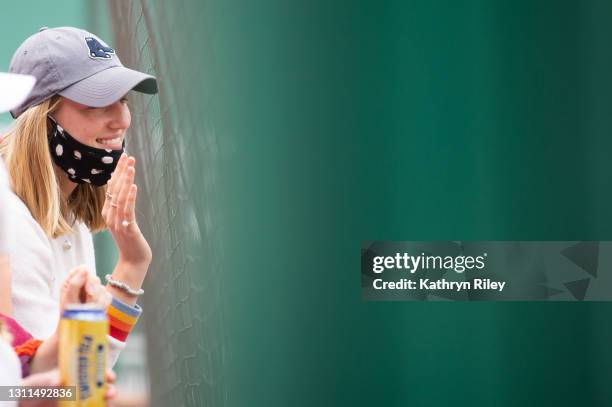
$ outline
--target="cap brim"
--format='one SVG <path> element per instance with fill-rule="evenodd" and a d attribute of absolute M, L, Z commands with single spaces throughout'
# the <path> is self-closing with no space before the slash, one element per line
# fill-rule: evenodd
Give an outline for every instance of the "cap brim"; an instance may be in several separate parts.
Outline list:
<path fill-rule="evenodd" d="M 81 104 L 93 107 L 102 107 L 110 105 L 121 99 L 126 94 L 131 90 L 149 94 L 154 94 L 158 92 L 156 78 L 150 75 L 121 66 L 115 66 L 99 72 L 74 84 L 58 93 L 60 95 Z"/>
<path fill-rule="evenodd" d="M 22 103 L 23 103 L 31 91 L 36 81 L 35 77 L 27 75 L 4 73 L 0 73 L 0 113 L 8 111 L 17 107 Z"/>

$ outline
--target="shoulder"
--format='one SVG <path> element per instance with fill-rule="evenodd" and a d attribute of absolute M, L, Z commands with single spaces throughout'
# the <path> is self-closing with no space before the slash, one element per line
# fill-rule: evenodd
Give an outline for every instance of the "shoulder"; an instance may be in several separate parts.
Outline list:
<path fill-rule="evenodd" d="M 32 274 L 33 269 L 50 267 L 53 256 L 52 248 L 49 239 L 35 219 L 33 218 L 25 204 L 12 191 L 7 194 L 6 205 L 7 209 L 6 214 L 6 226 L 5 235 L 8 242 L 7 247 L 10 258 L 12 273 L 14 281 Z"/>
<path fill-rule="evenodd" d="M 7 212 L 6 213 L 8 219 L 7 222 L 9 227 L 7 234 L 11 242 L 19 241 L 20 245 L 30 242 L 33 238 L 35 242 L 48 243 L 48 239 L 39 224 L 33 217 L 24 202 L 13 192 L 9 191 L 5 196 Z M 27 240 L 19 240 L 20 237 L 30 238 Z"/>

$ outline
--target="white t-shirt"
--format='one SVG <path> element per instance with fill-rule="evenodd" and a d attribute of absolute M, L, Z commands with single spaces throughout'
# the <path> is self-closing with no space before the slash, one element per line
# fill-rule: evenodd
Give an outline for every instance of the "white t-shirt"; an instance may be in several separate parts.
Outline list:
<path fill-rule="evenodd" d="M 9 223 L 10 237 L 9 251 L 12 274 L 12 296 L 13 318 L 36 339 L 45 339 L 52 335 L 59 323 L 59 301 L 61 286 L 71 271 L 79 265 L 85 265 L 91 273 L 95 275 L 95 262 L 93 242 L 91 234 L 87 227 L 80 222 L 73 226 L 74 232 L 54 239 L 48 238 L 40 226 L 31 215 L 28 208 L 14 193 L 10 192 L 7 201 L 6 210 L 10 215 Z M 111 368 L 125 344 L 109 336 L 109 361 Z"/>
<path fill-rule="evenodd" d="M 16 321 L 36 338 L 43 339 L 48 337 L 55 331 L 59 318 L 59 298 L 61 286 L 71 270 L 82 264 L 86 265 L 91 274 L 95 274 L 95 263 L 92 237 L 85 225 L 80 223 L 74 227 L 75 233 L 54 239 L 47 237 L 26 206 L 12 191 L 8 196 L 6 210 L 10 215 L 9 223 L 10 237 L 10 258 L 13 284 L 12 289 L 13 316 Z"/>

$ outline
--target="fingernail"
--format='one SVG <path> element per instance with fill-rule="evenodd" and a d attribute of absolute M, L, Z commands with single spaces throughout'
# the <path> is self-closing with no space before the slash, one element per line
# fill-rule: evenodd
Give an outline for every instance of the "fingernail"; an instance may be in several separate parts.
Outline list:
<path fill-rule="evenodd" d="M 86 285 L 86 290 L 89 295 L 93 295 L 95 291 L 92 283 L 88 282 Z"/>

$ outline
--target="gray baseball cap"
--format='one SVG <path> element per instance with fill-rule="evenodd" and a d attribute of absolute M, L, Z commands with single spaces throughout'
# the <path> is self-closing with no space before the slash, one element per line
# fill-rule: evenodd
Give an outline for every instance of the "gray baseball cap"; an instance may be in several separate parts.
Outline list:
<path fill-rule="evenodd" d="M 37 81 L 31 93 L 21 105 L 10 111 L 15 119 L 26 110 L 57 94 L 90 107 L 104 107 L 116 102 L 131 90 L 154 95 L 158 91 L 156 77 L 124 67 L 113 49 L 95 35 L 84 30 L 72 27 L 44 28 L 24 41 L 14 54 L 8 72 L 35 76 Z"/>

